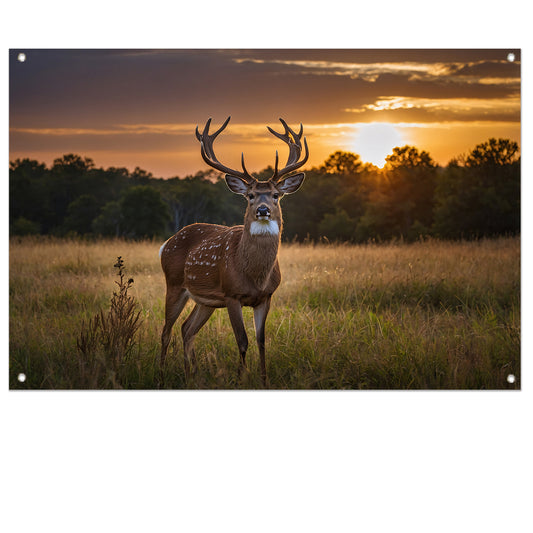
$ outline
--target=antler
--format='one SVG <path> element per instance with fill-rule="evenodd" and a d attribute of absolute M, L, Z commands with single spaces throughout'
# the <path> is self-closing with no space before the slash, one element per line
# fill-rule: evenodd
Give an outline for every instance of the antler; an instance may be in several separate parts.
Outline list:
<path fill-rule="evenodd" d="M 219 162 L 215 155 L 213 148 L 213 143 L 215 139 L 226 127 L 231 117 L 228 117 L 221 127 L 213 134 L 209 135 L 209 129 L 212 118 L 209 118 L 201 135 L 199 132 L 197 125 L 196 130 L 196 136 L 201 144 L 201 154 L 205 162 L 210 166 L 222 172 L 236 176 L 244 180 L 248 185 L 255 181 L 255 178 L 248 173 L 244 163 L 244 155 L 242 152 L 241 161 L 243 172 L 237 171 L 226 166 Z"/>
<path fill-rule="evenodd" d="M 280 118 L 280 121 L 285 129 L 285 133 L 283 134 L 277 132 L 267 126 L 268 130 L 274 135 L 289 145 L 289 156 L 285 167 L 278 172 L 278 153 L 276 150 L 276 159 L 274 175 L 272 176 L 271 181 L 275 183 L 279 182 L 283 176 L 299 168 L 305 164 L 309 156 L 309 152 L 305 136 L 304 138 L 305 154 L 304 160 L 299 161 L 302 149 L 301 140 L 303 132 L 303 127 L 300 123 L 300 132 L 297 134 L 290 128 L 284 120 Z"/>

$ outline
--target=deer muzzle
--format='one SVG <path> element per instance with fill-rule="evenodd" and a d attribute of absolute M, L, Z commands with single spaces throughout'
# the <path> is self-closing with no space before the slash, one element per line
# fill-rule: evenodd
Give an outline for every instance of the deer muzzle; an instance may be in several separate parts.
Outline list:
<path fill-rule="evenodd" d="M 271 214 L 270 209 L 265 205 L 261 205 L 257 208 L 256 213 L 256 218 L 259 220 L 265 220 L 270 218 Z"/>

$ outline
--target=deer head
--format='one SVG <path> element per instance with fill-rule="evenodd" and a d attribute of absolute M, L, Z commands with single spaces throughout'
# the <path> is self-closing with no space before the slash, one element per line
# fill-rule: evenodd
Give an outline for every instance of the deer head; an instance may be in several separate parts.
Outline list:
<path fill-rule="evenodd" d="M 278 169 L 278 155 L 277 150 L 274 172 L 271 178 L 265 181 L 259 181 L 247 171 L 244 161 L 244 153 L 241 157 L 242 171 L 232 169 L 220 163 L 216 157 L 213 148 L 213 143 L 215 139 L 226 127 L 231 117 L 228 117 L 222 126 L 214 133 L 210 135 L 209 130 L 211 119 L 208 120 L 201 135 L 196 127 L 196 135 L 201 144 L 201 154 L 205 162 L 210 166 L 224 173 L 226 182 L 230 190 L 245 197 L 248 203 L 245 215 L 244 225 L 251 235 L 280 235 L 282 223 L 282 216 L 279 202 L 284 195 L 296 192 L 304 181 L 304 173 L 288 175 L 305 164 L 309 155 L 307 142 L 304 137 L 305 156 L 301 161 L 303 125 L 298 133 L 292 130 L 283 119 L 279 119 L 285 129 L 285 133 L 279 133 L 268 127 L 268 131 L 289 145 L 289 156 L 285 167 Z"/>

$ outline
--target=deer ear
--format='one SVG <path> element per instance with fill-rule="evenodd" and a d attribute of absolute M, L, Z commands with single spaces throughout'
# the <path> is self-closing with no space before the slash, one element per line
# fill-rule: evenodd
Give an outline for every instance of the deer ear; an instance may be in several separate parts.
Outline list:
<path fill-rule="evenodd" d="M 233 176 L 229 174 L 225 174 L 225 178 L 227 185 L 231 191 L 237 194 L 241 194 L 243 195 L 247 194 L 248 186 L 245 181 L 240 178 Z"/>
<path fill-rule="evenodd" d="M 302 184 L 304 180 L 305 174 L 303 173 L 299 173 L 294 175 L 293 175 L 286 178 L 276 185 L 277 189 L 283 194 L 290 194 L 295 192 L 299 189 Z"/>

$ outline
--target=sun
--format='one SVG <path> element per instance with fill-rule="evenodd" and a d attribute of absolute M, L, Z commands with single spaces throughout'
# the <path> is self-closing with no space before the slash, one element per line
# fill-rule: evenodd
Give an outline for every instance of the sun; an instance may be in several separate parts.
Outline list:
<path fill-rule="evenodd" d="M 368 124 L 362 124 L 358 126 L 353 146 L 355 152 L 359 154 L 363 162 L 371 163 L 380 168 L 385 165 L 385 158 L 392 153 L 393 148 L 403 144 L 402 136 L 392 124 L 388 123 L 370 123 Z"/>

